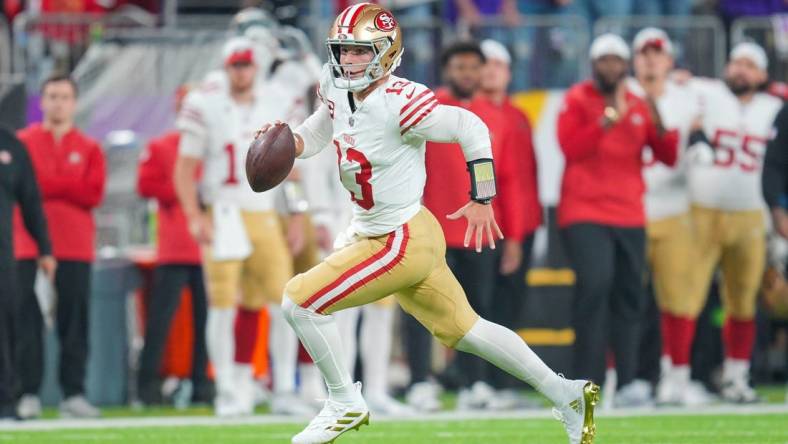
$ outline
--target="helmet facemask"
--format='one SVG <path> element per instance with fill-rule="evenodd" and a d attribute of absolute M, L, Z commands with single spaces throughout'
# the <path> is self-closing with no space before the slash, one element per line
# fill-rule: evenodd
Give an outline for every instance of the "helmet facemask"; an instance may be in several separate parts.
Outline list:
<path fill-rule="evenodd" d="M 388 71 L 384 70 L 381 61 L 382 57 L 392 45 L 390 39 L 384 37 L 371 41 L 353 41 L 334 39 L 328 39 L 326 43 L 329 55 L 329 65 L 332 71 L 333 83 L 335 87 L 356 92 L 362 91 L 374 82 L 388 74 L 399 65 L 400 57 L 393 63 Z M 373 58 L 369 63 L 348 64 L 340 64 L 341 46 L 369 47 L 373 54 Z M 345 73 L 348 71 L 357 71 L 360 67 L 364 69 L 363 76 L 352 79 Z"/>

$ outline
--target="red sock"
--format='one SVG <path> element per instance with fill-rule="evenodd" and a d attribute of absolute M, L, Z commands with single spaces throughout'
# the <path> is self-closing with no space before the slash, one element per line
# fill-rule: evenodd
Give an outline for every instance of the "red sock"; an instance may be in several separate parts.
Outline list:
<path fill-rule="evenodd" d="M 727 358 L 750 361 L 755 338 L 755 320 L 737 320 L 729 317 L 726 320 L 723 330 L 723 340 L 725 348 L 725 355 Z"/>
<path fill-rule="evenodd" d="M 235 362 L 243 364 L 251 364 L 252 358 L 255 347 L 258 334 L 259 310 L 251 310 L 238 307 L 234 331 L 235 337 Z"/>
<path fill-rule="evenodd" d="M 696 320 L 688 317 L 679 317 L 677 316 L 673 318 L 673 331 L 671 334 L 672 345 L 671 346 L 673 364 L 676 366 L 689 365 L 690 361 L 692 344 L 694 339 L 696 324 Z"/>
<path fill-rule="evenodd" d="M 672 357 L 673 355 L 672 348 L 674 332 L 674 325 L 673 327 L 674 316 L 666 312 L 661 312 L 661 327 L 662 349 L 662 355 L 665 356 L 666 355 Z"/>

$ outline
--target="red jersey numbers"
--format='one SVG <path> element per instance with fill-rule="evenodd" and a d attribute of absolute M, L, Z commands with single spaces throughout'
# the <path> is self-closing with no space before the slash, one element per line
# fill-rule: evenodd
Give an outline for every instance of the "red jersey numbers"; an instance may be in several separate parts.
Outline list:
<path fill-rule="evenodd" d="M 363 153 L 352 147 L 348 147 L 345 151 L 345 160 L 350 163 L 354 163 L 359 165 L 360 171 L 355 174 L 355 183 L 360 187 L 359 192 L 349 190 L 352 201 L 365 210 L 369 210 L 374 207 L 374 201 L 372 187 L 370 181 L 372 177 L 372 168 L 370 162 Z M 338 162 L 341 178 L 342 172 L 342 151 L 339 141 L 335 140 L 333 142 L 337 150 Z"/>
<path fill-rule="evenodd" d="M 395 81 L 391 86 L 385 90 L 386 93 L 391 94 L 400 95 L 405 87 L 412 83 L 408 81 Z M 415 85 L 409 93 L 412 95 L 415 90 Z"/>
<path fill-rule="evenodd" d="M 228 173 L 226 178 L 223 183 L 225 185 L 237 185 L 238 183 L 237 175 L 236 170 L 236 152 L 235 146 L 231 143 L 225 144 L 225 152 L 227 156 L 228 164 Z"/>
<path fill-rule="evenodd" d="M 758 136 L 748 135 L 742 135 L 736 131 L 724 129 L 718 129 L 715 134 L 712 141 L 712 145 L 715 149 L 715 166 L 724 168 L 737 167 L 746 172 L 757 172 L 760 167 L 760 159 L 764 154 L 767 140 Z"/>

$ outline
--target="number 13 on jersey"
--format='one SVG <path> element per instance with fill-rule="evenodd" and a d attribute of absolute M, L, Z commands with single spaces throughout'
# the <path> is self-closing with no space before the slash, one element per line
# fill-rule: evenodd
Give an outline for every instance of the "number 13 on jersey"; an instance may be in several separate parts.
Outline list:
<path fill-rule="evenodd" d="M 345 187 L 350 193 L 352 201 L 365 210 L 369 210 L 374 207 L 374 202 L 372 186 L 370 182 L 372 175 L 372 166 L 364 154 L 353 147 L 347 147 L 344 151 L 338 140 L 332 140 L 335 146 L 337 151 L 340 179 Z M 346 179 L 354 180 L 349 184 Z"/>

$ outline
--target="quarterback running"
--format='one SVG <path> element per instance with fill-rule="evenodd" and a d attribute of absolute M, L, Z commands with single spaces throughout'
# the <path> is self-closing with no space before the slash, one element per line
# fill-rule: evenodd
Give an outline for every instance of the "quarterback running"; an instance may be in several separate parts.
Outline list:
<path fill-rule="evenodd" d="M 284 315 L 321 371 L 330 394 L 322 410 L 291 442 L 295 444 L 331 443 L 344 433 L 369 423 L 369 411 L 358 384 L 354 384 L 343 357 L 342 339 L 332 314 L 343 309 L 367 304 L 393 294 L 404 310 L 412 315 L 445 345 L 478 355 L 533 386 L 555 404 L 554 414 L 564 424 L 571 444 L 592 444 L 595 432 L 593 413 L 600 388 L 586 380 L 565 380 L 548 368 L 515 332 L 481 318 L 472 310 L 459 283 L 445 263 L 445 239 L 436 218 L 420 205 L 426 176 L 424 158 L 426 141 L 460 143 L 470 174 L 470 201 L 447 218 L 467 218 L 466 247 L 474 238 L 476 251 L 481 251 L 484 235 L 491 249 L 495 247 L 495 237 L 501 237 L 490 203 L 496 193 L 490 137 L 485 125 L 473 114 L 458 107 L 439 105 L 431 89 L 392 74 L 403 55 L 401 31 L 393 15 L 378 5 L 363 3 L 348 7 L 335 20 L 327 41 L 329 62 L 324 66 L 318 91 L 321 105 L 294 133 L 296 157 L 307 158 L 330 146 L 337 151 L 341 181 L 355 205 L 350 226 L 338 240 L 339 249 L 317 266 L 291 279 L 285 289 L 282 303 Z M 259 133 L 267 132 L 273 124 L 265 124 Z"/>

